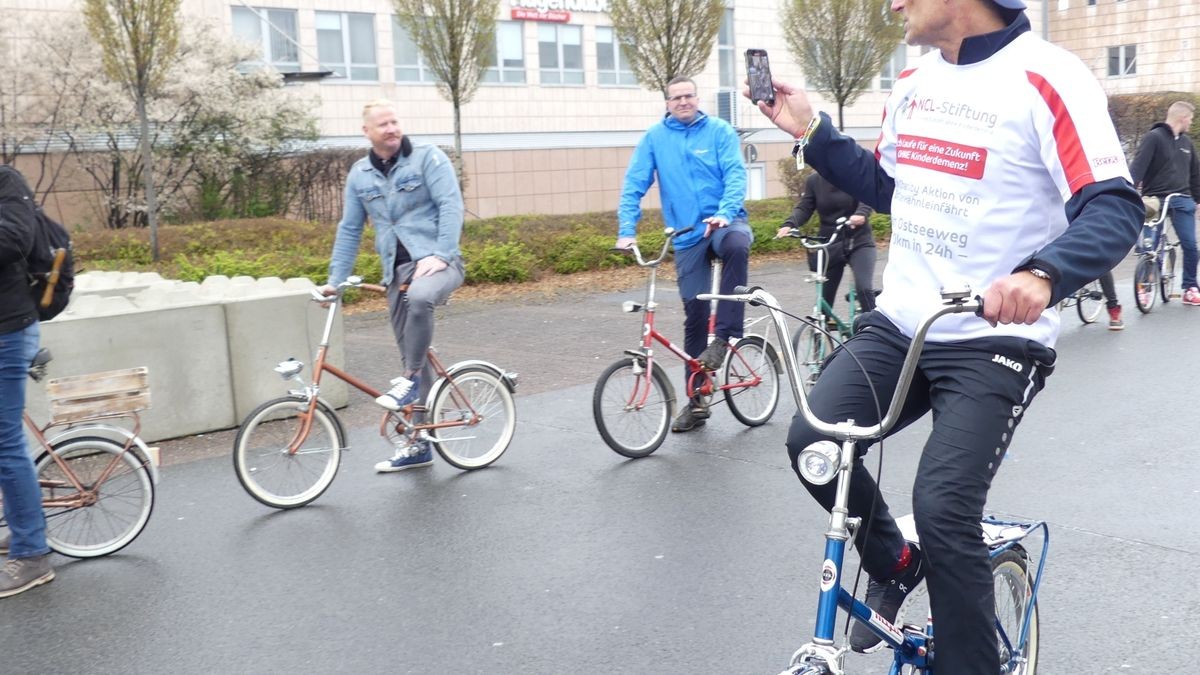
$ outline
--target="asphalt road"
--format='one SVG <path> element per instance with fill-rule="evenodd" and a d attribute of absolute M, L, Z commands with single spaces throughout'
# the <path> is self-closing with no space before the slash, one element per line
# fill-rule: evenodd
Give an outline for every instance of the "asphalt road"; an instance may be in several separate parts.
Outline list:
<path fill-rule="evenodd" d="M 313 505 L 286 513 L 264 508 L 241 491 L 228 458 L 228 432 L 179 443 L 209 451 L 165 468 L 154 515 L 144 534 L 120 554 L 87 562 L 59 558 L 55 582 L 0 604 L 0 673 L 92 673 L 778 673 L 812 629 L 826 515 L 809 500 L 788 467 L 782 444 L 793 405 L 786 397 L 768 425 L 747 430 L 721 408 L 702 432 L 671 436 L 654 456 L 630 462 L 608 450 L 596 433 L 589 413 L 593 378 L 637 338 L 637 321 L 615 309 L 628 292 L 449 308 L 439 323 L 438 342 L 449 359 L 483 357 L 523 373 L 517 435 L 508 453 L 489 469 L 464 474 L 440 462 L 430 469 L 380 476 L 370 467 L 387 453 L 375 431 L 376 412 L 361 398 L 345 411 L 353 445 L 332 488 Z M 1190 419 L 1200 369 L 1194 362 L 1200 311 L 1174 302 L 1144 317 L 1127 313 L 1128 329 L 1118 334 L 1065 317 L 1058 369 L 1027 415 L 990 495 L 989 509 L 1001 515 L 1048 520 L 1052 544 L 1040 603 L 1042 638 L 1039 674 L 1193 673 L 1200 646 L 1183 635 L 1200 598 L 1193 572 L 1200 564 L 1193 514 L 1200 510 L 1200 424 Z M 918 424 L 886 443 L 882 484 L 897 512 L 906 508 L 925 425 Z M 394 348 L 379 317 L 351 317 L 350 366 L 380 370 L 379 355 Z M 793 268 L 756 268 L 754 279 L 800 306 L 811 301 Z M 661 288 L 663 328 L 676 333 L 673 287 Z M 851 658 L 850 673 L 883 672 L 878 656 Z M 1118 288 L 1128 301 L 1128 265 L 1118 270 Z"/>

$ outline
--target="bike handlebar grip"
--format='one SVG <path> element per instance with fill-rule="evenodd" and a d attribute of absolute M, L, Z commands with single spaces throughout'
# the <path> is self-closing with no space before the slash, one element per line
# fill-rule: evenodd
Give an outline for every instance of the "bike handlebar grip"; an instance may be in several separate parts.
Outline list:
<path fill-rule="evenodd" d="M 359 287 L 363 289 L 368 290 L 379 293 L 386 293 L 388 289 L 384 286 L 375 284 L 371 284 L 363 283 Z M 401 292 L 407 289 L 408 284 L 404 284 L 401 288 Z"/>
<path fill-rule="evenodd" d="M 761 289 L 761 286 L 749 286 L 739 285 L 734 288 L 733 291 L 736 294 L 748 294 Z"/>
<path fill-rule="evenodd" d="M 671 239 L 687 233 L 691 232 L 695 230 L 695 226 L 688 226 L 675 231 L 671 235 Z"/>
<path fill-rule="evenodd" d="M 974 312 L 977 317 L 982 317 L 984 312 L 984 302 L 982 297 L 977 294 L 974 298 L 978 305 Z"/>

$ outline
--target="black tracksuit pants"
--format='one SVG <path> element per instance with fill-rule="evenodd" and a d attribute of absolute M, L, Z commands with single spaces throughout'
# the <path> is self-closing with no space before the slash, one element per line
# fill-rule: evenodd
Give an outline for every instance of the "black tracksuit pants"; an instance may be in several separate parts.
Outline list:
<path fill-rule="evenodd" d="M 933 427 L 920 459 L 911 501 L 921 548 L 926 560 L 926 576 L 936 629 L 938 673 L 995 675 L 998 669 L 991 567 L 980 524 L 988 490 L 1023 413 L 1051 371 L 1056 353 L 1039 343 L 1012 337 L 994 337 L 954 343 L 926 344 L 894 434 L 932 410 Z M 808 399 L 818 417 L 830 422 L 853 419 L 860 424 L 874 424 L 880 418 L 859 365 L 845 351 L 850 350 L 863 364 L 881 399 L 878 409 L 886 413 L 910 340 L 877 311 L 862 316 L 856 335 L 832 355 Z M 889 579 L 905 542 L 874 479 L 862 463 L 868 444 L 860 444 L 852 473 L 848 512 L 863 519 L 854 541 L 868 573 L 876 579 Z M 799 452 L 811 443 L 824 438 L 796 414 L 786 442 L 794 470 Z M 828 511 L 834 503 L 836 481 L 823 486 L 803 484 Z"/>

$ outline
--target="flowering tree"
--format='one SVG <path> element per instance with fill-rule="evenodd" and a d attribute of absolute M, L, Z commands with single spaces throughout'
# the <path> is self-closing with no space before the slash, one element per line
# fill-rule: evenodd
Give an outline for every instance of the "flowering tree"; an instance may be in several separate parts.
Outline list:
<path fill-rule="evenodd" d="M 315 103 L 282 86 L 282 79 L 273 71 L 239 72 L 239 63 L 254 59 L 254 48 L 227 40 L 215 27 L 201 24 L 181 32 L 175 64 L 166 72 L 156 98 L 147 105 L 147 119 L 153 122 L 147 137 L 151 148 L 156 205 L 161 212 L 207 217 L 256 214 L 251 202 L 261 202 L 261 193 L 275 194 L 287 182 L 290 163 L 282 159 L 293 152 L 297 143 L 316 138 Z M 135 179 L 143 174 L 144 154 L 130 150 L 140 120 L 123 86 L 99 75 L 101 53 L 80 22 L 67 21 L 36 29 L 20 61 L 30 89 L 38 94 L 25 123 L 13 130 L 13 136 L 48 138 L 67 152 L 52 154 L 60 165 L 66 156 L 78 163 L 101 197 L 98 206 L 108 227 L 146 226 L 150 209 Z M 280 211 L 286 194 L 272 204 Z M 51 128 L 37 120 L 55 119 Z"/>

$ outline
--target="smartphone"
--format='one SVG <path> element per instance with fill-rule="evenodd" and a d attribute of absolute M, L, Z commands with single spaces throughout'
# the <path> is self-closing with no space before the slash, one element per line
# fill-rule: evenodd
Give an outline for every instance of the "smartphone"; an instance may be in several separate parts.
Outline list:
<path fill-rule="evenodd" d="M 751 102 L 756 103 L 763 101 L 770 105 L 774 104 L 775 98 L 767 52 L 762 49 L 747 49 L 745 54 L 747 77 L 749 84 Z"/>

